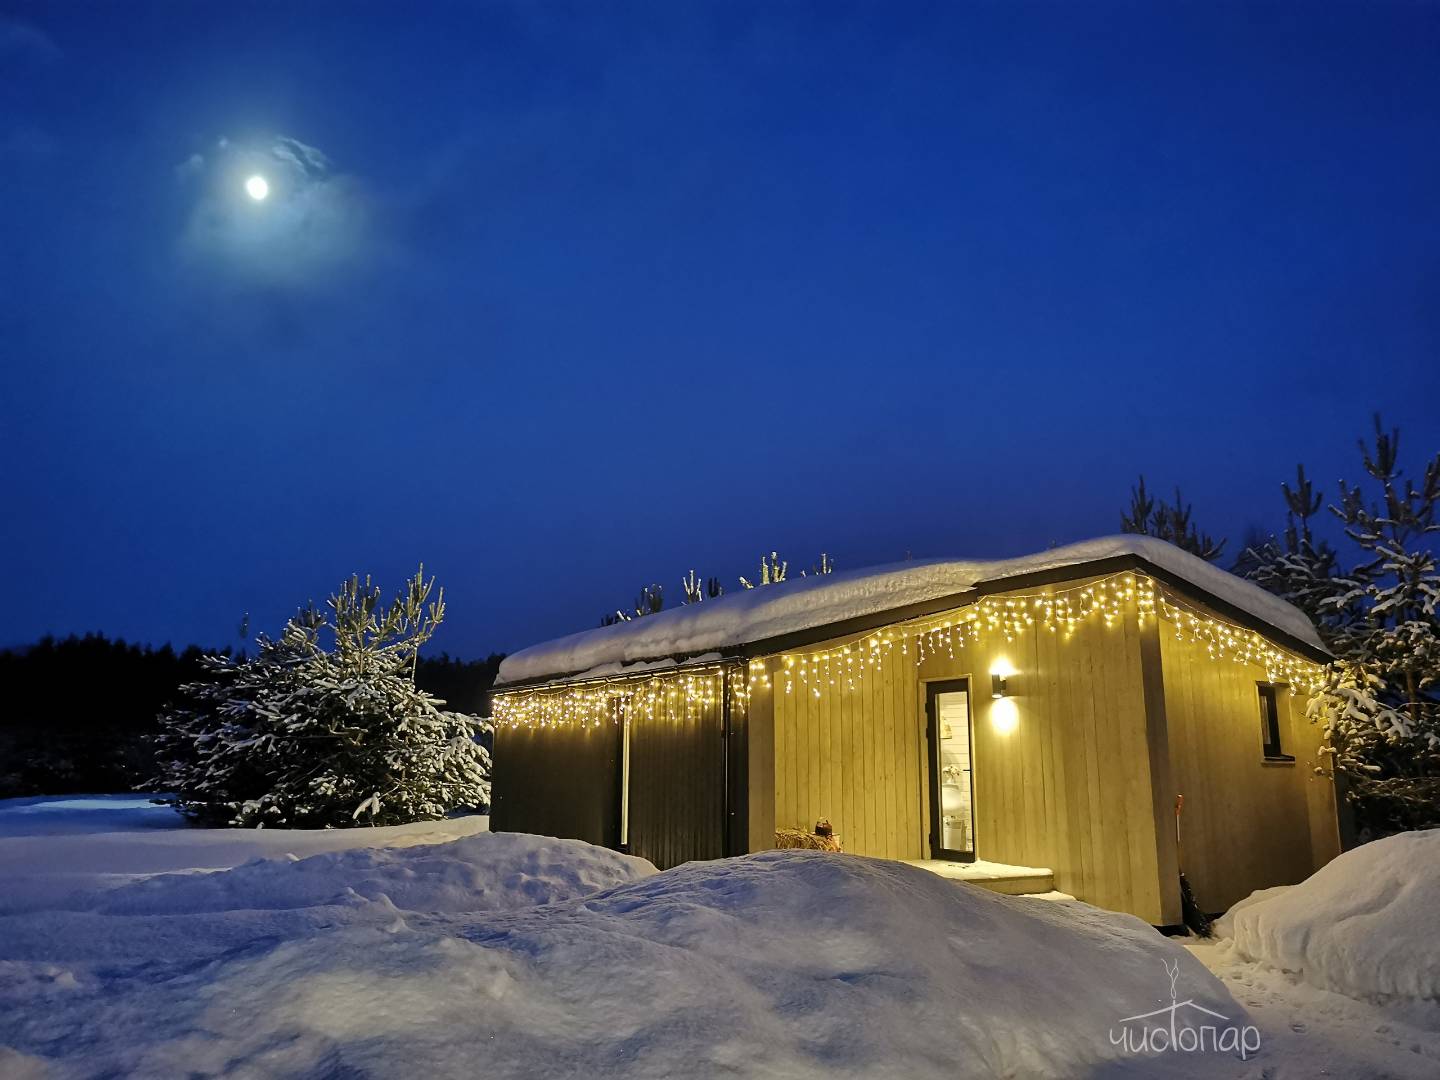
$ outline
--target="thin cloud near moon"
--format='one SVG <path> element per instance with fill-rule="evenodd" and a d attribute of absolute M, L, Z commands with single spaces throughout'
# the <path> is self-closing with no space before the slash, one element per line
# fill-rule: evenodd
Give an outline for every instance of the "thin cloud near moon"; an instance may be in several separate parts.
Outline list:
<path fill-rule="evenodd" d="M 322 150 L 289 136 L 277 136 L 266 143 L 247 144 L 222 138 L 206 153 L 196 152 L 176 167 L 176 175 L 195 200 L 181 238 L 181 254 L 220 272 L 267 285 L 289 287 L 322 287 L 364 263 L 370 243 L 371 214 L 358 179 L 336 171 Z M 267 195 L 253 198 L 255 176 L 263 179 Z"/>

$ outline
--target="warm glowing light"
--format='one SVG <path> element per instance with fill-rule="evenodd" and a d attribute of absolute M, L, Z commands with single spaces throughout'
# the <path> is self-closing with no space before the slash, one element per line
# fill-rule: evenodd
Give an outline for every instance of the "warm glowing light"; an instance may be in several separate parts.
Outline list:
<path fill-rule="evenodd" d="M 248 195 L 255 201 L 263 201 L 269 195 L 269 185 L 265 178 L 259 175 L 255 175 L 248 178 L 245 182 L 245 189 Z"/>
<path fill-rule="evenodd" d="M 918 667 L 930 658 L 956 658 L 955 649 L 1003 639 L 1011 645 L 1033 635 L 1052 634 L 1061 646 L 1085 623 L 1122 629 L 1130 618 L 1139 630 L 1155 619 L 1181 642 L 1201 647 L 1211 661 L 1262 667 L 1269 682 L 1288 684 L 1291 694 L 1312 692 L 1322 681 L 1324 668 L 1271 643 L 1259 633 L 1197 610 L 1144 574 L 1122 572 L 1089 583 L 1036 593 L 982 598 L 967 607 L 884 628 L 841 646 L 817 651 L 782 654 L 774 679 L 776 689 L 813 698 L 867 692 L 892 655 Z M 725 679 L 713 668 L 627 678 L 619 676 L 577 684 L 560 684 L 496 695 L 494 717 L 499 726 L 550 727 L 567 726 L 596 727 L 636 715 L 696 718 L 698 711 L 722 701 L 727 694 L 742 709 L 752 689 L 770 689 L 773 680 L 763 660 L 756 658 L 732 679 Z M 1003 655 L 991 665 L 992 687 L 992 723 L 997 734 L 1008 734 L 1018 727 L 1019 712 L 1003 680 L 1019 673 Z"/>
<path fill-rule="evenodd" d="M 999 657 L 990 667 L 992 690 L 992 697 L 998 699 L 1006 697 L 1008 693 L 1007 679 L 1015 673 L 1015 669 L 1005 657 Z"/>
<path fill-rule="evenodd" d="M 990 711 L 990 717 L 992 726 L 997 735 L 1008 735 L 1014 732 L 1018 726 L 1019 714 L 1014 699 L 1007 697 L 992 700 Z"/>
<path fill-rule="evenodd" d="M 761 674 L 748 680 L 736 678 L 732 685 L 721 670 L 712 668 L 627 679 L 606 678 L 583 683 L 548 687 L 497 695 L 492 703 L 495 724 L 504 727 L 551 728 L 574 725 L 584 729 L 621 724 L 633 718 L 694 723 L 708 710 L 719 709 L 726 696 L 742 710 L 749 698 L 749 684 L 769 686 L 768 677 Z"/>

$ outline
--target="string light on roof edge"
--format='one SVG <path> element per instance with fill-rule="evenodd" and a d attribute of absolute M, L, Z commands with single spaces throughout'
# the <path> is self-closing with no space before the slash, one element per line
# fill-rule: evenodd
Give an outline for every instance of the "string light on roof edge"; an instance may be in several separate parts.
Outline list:
<path fill-rule="evenodd" d="M 720 705 L 727 686 L 723 668 L 715 667 L 707 669 L 593 682 L 495 695 L 492 718 L 498 726 L 540 728 L 570 726 L 594 729 L 606 724 L 618 724 L 628 718 L 655 718 L 662 715 L 694 721 L 707 709 Z M 747 680 L 729 680 L 731 699 L 743 706 L 749 699 Z"/>
<path fill-rule="evenodd" d="M 935 656 L 955 657 L 955 650 L 998 634 L 1011 644 L 1022 634 L 1045 631 L 1067 642 L 1078 626 L 1096 619 L 1112 629 L 1133 611 L 1142 630 L 1150 618 L 1170 624 L 1178 641 L 1204 646 L 1209 659 L 1262 666 L 1271 682 L 1289 684 L 1292 693 L 1312 690 L 1320 684 L 1324 668 L 1275 646 L 1256 631 L 1242 628 L 1188 606 L 1144 574 L 1125 572 L 1067 589 L 1051 589 L 1032 594 L 982 598 L 958 611 L 883 628 L 844 645 L 821 651 L 782 654 L 779 674 L 786 693 L 807 692 L 816 699 L 829 692 L 854 693 L 865 688 L 867 674 L 876 671 L 898 649 L 903 660 L 913 656 L 916 667 Z M 694 719 L 699 711 L 718 702 L 725 691 L 721 668 L 639 676 L 500 694 L 495 699 L 495 722 L 505 726 L 548 727 L 570 725 L 594 727 L 636 716 L 655 718 L 657 701 L 665 701 L 667 715 L 678 694 L 683 695 L 685 719 Z M 732 699 L 743 706 L 754 688 L 772 686 L 764 660 L 750 660 L 744 677 L 728 681 Z"/>

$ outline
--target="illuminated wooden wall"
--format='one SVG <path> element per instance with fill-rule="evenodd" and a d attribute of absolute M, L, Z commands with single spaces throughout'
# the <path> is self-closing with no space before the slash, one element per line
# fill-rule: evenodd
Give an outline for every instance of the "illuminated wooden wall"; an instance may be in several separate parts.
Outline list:
<path fill-rule="evenodd" d="M 848 852 L 902 859 L 929 858 L 929 785 L 923 681 L 971 679 L 977 855 L 980 859 L 1053 869 L 1057 888 L 1097 904 L 1139 914 L 1153 922 L 1179 921 L 1161 880 L 1141 642 L 1143 632 L 1133 614 L 1111 629 L 1096 621 L 1078 626 L 1069 639 L 1037 628 L 1008 643 L 998 636 L 916 663 L 913 645 L 907 657 L 895 648 L 855 692 L 784 692 L 782 673 L 774 675 L 775 819 L 778 826 L 810 827 L 818 817 L 829 817 Z M 1008 697 L 997 702 L 990 697 L 990 671 L 1003 662 L 1013 667 Z"/>
<path fill-rule="evenodd" d="M 1266 763 L 1263 753 L 1257 684 L 1266 681 L 1266 671 L 1253 665 L 1210 662 L 1201 646 L 1181 641 L 1161 626 L 1165 702 L 1174 787 L 1185 796 L 1182 855 L 1187 876 L 1206 909 L 1224 910 L 1256 889 L 1298 882 L 1339 853 L 1339 840 L 1333 781 L 1315 772 L 1322 733 L 1304 715 L 1306 696 L 1279 693 L 1283 751 L 1296 759 L 1290 764 Z"/>
<path fill-rule="evenodd" d="M 907 659 L 896 649 L 887 654 L 881 670 L 868 675 L 854 692 L 829 691 L 816 697 L 809 688 L 797 683 L 786 694 L 783 666 L 773 675 L 774 727 L 774 819 L 777 827 L 810 830 L 821 817 L 830 819 L 847 852 L 908 860 L 921 857 L 923 833 L 921 791 L 925 783 L 923 703 L 917 703 L 919 688 L 913 654 Z"/>

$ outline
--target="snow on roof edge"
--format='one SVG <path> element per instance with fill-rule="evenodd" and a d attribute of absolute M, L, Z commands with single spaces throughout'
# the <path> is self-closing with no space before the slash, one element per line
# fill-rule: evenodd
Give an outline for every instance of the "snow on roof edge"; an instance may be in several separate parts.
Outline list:
<path fill-rule="evenodd" d="M 567 684 L 596 681 L 647 674 L 712 667 L 727 661 L 727 656 L 720 652 L 710 652 L 705 654 L 677 657 L 670 657 L 626 663 L 612 661 L 581 671 L 558 673 L 549 678 L 555 683 Z M 508 687 L 497 682 L 493 688 L 500 692 Z M 550 685 L 547 681 L 538 685 Z"/>
<path fill-rule="evenodd" d="M 1139 557 L 1291 637 L 1323 651 L 1324 647 L 1309 619 L 1299 609 L 1253 584 L 1157 538 L 1129 534 L 1094 539 L 1012 559 L 911 561 L 787 581 L 668 610 L 631 621 L 572 634 L 523 649 L 506 657 L 500 666 L 495 688 L 543 679 L 570 681 L 591 677 L 598 668 L 619 675 L 648 669 L 635 665 L 719 651 L 974 590 L 980 584 L 1127 555 Z"/>

